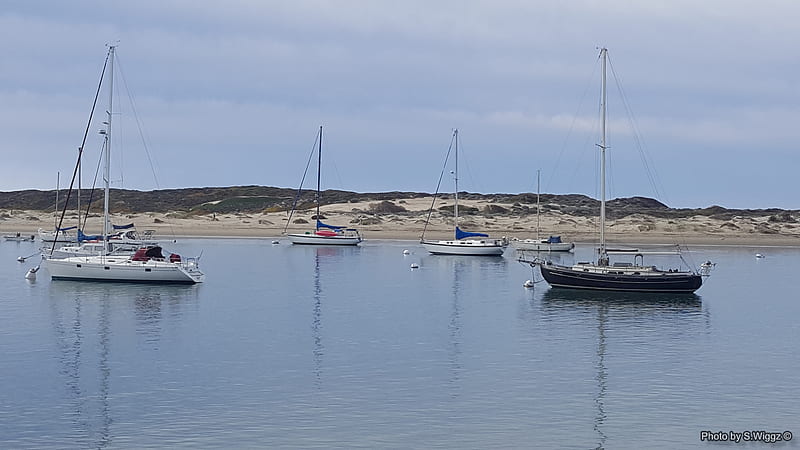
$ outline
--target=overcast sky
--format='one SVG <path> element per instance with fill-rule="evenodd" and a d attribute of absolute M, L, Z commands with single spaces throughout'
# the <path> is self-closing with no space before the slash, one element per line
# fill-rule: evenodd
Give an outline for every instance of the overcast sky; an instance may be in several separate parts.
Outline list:
<path fill-rule="evenodd" d="M 800 61 L 796 47 L 800 39 L 800 2 L 764 0 L 746 2 L 723 0 L 617 1 L 368 1 L 168 0 L 125 2 L 19 0 L 0 3 L 0 131 L 3 160 L 0 166 L 0 190 L 54 189 L 59 171 L 62 187 L 69 182 L 109 43 L 118 42 L 119 75 L 116 80 L 114 186 L 132 189 L 246 185 L 298 187 L 319 125 L 324 125 L 323 187 L 363 192 L 435 190 L 453 128 L 461 130 L 460 189 L 473 192 L 496 193 L 536 192 L 536 170 L 542 170 L 542 192 L 598 195 L 597 163 L 599 78 L 598 47 L 607 46 L 616 80 L 609 69 L 609 197 L 654 196 L 673 207 L 800 208 Z M 96 118 L 86 148 L 83 185 L 90 185 L 98 159 L 100 118 Z M 147 145 L 145 152 L 136 122 L 137 116 Z M 99 111 L 108 107 L 104 94 Z M 443 190 L 453 189 L 449 177 Z"/>

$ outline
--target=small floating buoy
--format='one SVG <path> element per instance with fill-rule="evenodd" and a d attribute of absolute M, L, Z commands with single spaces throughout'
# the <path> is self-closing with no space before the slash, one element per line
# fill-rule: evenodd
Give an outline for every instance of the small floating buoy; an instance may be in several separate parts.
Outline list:
<path fill-rule="evenodd" d="M 17 259 L 18 263 L 19 261 L 20 263 L 25 262 L 26 258 L 25 258 L 21 256 L 20 255 Z"/>
<path fill-rule="evenodd" d="M 755 257 L 758 259 L 760 259 L 765 258 L 763 257 L 765 256 L 760 253 L 756 253 Z"/>
<path fill-rule="evenodd" d="M 411 269 L 415 269 L 419 268 L 419 265 L 416 263 L 412 263 L 410 266 Z"/>
<path fill-rule="evenodd" d="M 523 284 L 524 287 L 526 288 L 530 288 L 534 287 L 534 283 L 535 284 L 532 280 L 526 280 Z"/>
<path fill-rule="evenodd" d="M 411 252 L 409 250 L 405 249 L 404 251 L 403 249 L 403 254 L 405 255 L 409 255 Z"/>
<path fill-rule="evenodd" d="M 277 240 L 273 240 L 272 243 L 273 245 L 278 244 L 279 244 L 279 241 Z"/>
<path fill-rule="evenodd" d="M 36 272 L 37 272 L 39 268 L 38 266 L 33 268 L 32 268 L 26 273 L 25 278 L 26 279 L 31 280 L 35 280 L 36 278 Z"/>

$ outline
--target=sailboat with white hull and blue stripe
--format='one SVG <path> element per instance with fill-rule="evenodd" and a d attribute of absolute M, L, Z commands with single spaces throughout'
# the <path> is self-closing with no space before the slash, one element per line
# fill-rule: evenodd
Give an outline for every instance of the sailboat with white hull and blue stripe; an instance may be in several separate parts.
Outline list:
<path fill-rule="evenodd" d="M 425 231 L 423 229 L 423 235 L 421 239 L 421 243 L 424 248 L 432 254 L 449 255 L 482 256 L 501 256 L 508 245 L 508 240 L 504 238 L 500 239 L 490 239 L 488 234 L 475 232 L 467 232 L 460 229 L 458 223 L 459 219 L 458 210 L 458 130 L 456 129 L 453 133 L 451 148 L 454 144 L 455 161 L 454 178 L 455 183 L 454 200 L 455 236 L 455 240 L 425 240 L 424 235 Z M 476 238 L 486 238 L 484 239 L 474 239 Z"/>

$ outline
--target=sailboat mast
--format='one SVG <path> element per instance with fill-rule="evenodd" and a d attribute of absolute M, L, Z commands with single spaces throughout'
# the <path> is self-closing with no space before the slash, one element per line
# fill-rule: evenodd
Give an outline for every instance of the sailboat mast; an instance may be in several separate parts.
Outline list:
<path fill-rule="evenodd" d="M 109 100 L 105 133 L 104 166 L 104 211 L 103 234 L 103 239 L 106 244 L 106 250 L 108 246 L 108 237 L 110 233 L 110 217 L 109 213 L 110 191 L 110 167 L 111 145 L 112 116 L 113 106 L 114 66 L 115 46 L 109 46 Z"/>
<path fill-rule="evenodd" d="M 55 229 L 56 237 L 57 237 L 59 230 L 57 229 L 58 227 L 58 206 L 60 186 L 60 172 L 61 171 L 57 172 L 57 182 L 55 200 L 54 214 L 55 218 L 55 223 L 56 231 Z"/>
<path fill-rule="evenodd" d="M 606 162 L 605 158 L 606 148 L 606 113 L 607 103 L 606 80 L 606 73 L 607 51 L 606 47 L 601 49 L 602 65 L 601 109 L 601 141 L 600 145 L 601 153 L 601 196 L 600 219 L 600 258 L 604 258 L 605 252 L 605 231 L 606 209 Z"/>
<path fill-rule="evenodd" d="M 320 211 L 320 201 L 321 193 L 320 195 L 321 181 L 321 154 L 322 148 L 323 128 L 324 127 L 320 126 L 319 133 L 318 161 L 317 187 L 316 198 L 316 210 L 317 224 L 319 223 Z M 315 229 L 319 229 L 318 225 L 315 225 Z"/>
<path fill-rule="evenodd" d="M 455 227 L 458 228 L 458 177 L 458 129 L 454 129 L 455 151 L 455 164 L 454 181 L 455 185 L 454 202 L 454 207 Z"/>
<path fill-rule="evenodd" d="M 540 236 L 540 168 L 537 171 L 537 219 L 536 238 L 538 244 Z"/>
<path fill-rule="evenodd" d="M 77 179 L 78 183 L 77 190 L 77 211 L 78 221 L 77 225 L 78 229 L 83 229 L 81 225 L 81 179 L 82 175 L 81 170 L 81 154 L 82 150 L 79 146 L 78 151 L 78 175 Z"/>

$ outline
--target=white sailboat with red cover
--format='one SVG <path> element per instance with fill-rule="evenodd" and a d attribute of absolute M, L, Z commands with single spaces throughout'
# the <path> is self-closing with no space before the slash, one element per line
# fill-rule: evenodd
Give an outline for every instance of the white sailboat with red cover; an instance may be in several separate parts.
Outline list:
<path fill-rule="evenodd" d="M 318 158 L 317 171 L 317 187 L 315 196 L 316 204 L 315 227 L 313 231 L 308 231 L 304 233 L 298 233 L 286 234 L 292 244 L 353 246 L 358 245 L 363 239 L 357 229 L 344 226 L 338 226 L 325 224 L 320 220 L 321 216 L 320 212 L 321 192 L 321 172 L 323 127 L 320 126 L 317 138 L 318 142 L 317 154 Z M 285 232 L 289 225 L 302 189 L 302 182 L 286 225 Z"/>

